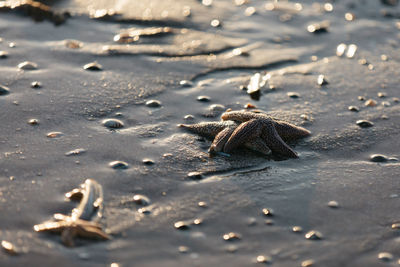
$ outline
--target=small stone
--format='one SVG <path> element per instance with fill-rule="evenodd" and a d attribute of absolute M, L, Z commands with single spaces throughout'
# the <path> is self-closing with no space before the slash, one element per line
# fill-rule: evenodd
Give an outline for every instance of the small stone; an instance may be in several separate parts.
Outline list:
<path fill-rule="evenodd" d="M 162 106 L 161 105 L 161 101 L 155 100 L 149 100 L 147 101 L 146 101 L 145 105 L 148 107 L 154 108 Z"/>
<path fill-rule="evenodd" d="M 9 94 L 10 90 L 9 88 L 3 85 L 0 85 L 0 95 L 5 95 Z"/>
<path fill-rule="evenodd" d="M 365 59 L 359 59 L 358 62 L 360 65 L 367 65 L 368 63 L 369 62 Z"/>
<path fill-rule="evenodd" d="M 359 127 L 364 128 L 372 127 L 374 124 L 372 122 L 365 120 L 359 120 L 357 121 L 356 122 L 356 123 Z"/>
<path fill-rule="evenodd" d="M 24 61 L 26 62 L 21 62 L 23 63 L 18 64 L 18 68 L 22 70 L 35 70 L 39 67 L 38 66 L 36 63 L 28 61 Z"/>
<path fill-rule="evenodd" d="M 38 125 L 39 124 L 39 120 L 37 119 L 31 119 L 27 122 L 31 125 Z"/>
<path fill-rule="evenodd" d="M 42 87 L 41 83 L 37 81 L 33 81 L 31 84 L 31 88 L 37 89 Z"/>
<path fill-rule="evenodd" d="M 68 48 L 73 49 L 78 49 L 82 47 L 83 45 L 82 43 L 76 40 L 68 40 L 65 42 L 65 46 Z"/>
<path fill-rule="evenodd" d="M 265 224 L 270 226 L 273 225 L 274 225 L 274 220 L 270 219 L 266 219 L 264 222 Z"/>
<path fill-rule="evenodd" d="M 365 100 L 365 97 L 363 96 L 358 96 L 358 100 L 363 101 Z"/>
<path fill-rule="evenodd" d="M 185 222 L 183 221 L 179 221 L 174 223 L 174 227 L 179 230 L 189 230 L 190 228 L 190 226 Z"/>
<path fill-rule="evenodd" d="M 58 138 L 64 135 L 63 134 L 62 132 L 51 132 L 47 134 L 47 137 L 50 138 Z"/>
<path fill-rule="evenodd" d="M 244 108 L 247 109 L 253 109 L 257 108 L 254 104 L 248 103 L 244 105 Z"/>
<path fill-rule="evenodd" d="M 317 82 L 319 86 L 323 86 L 327 84 L 329 84 L 329 83 L 325 77 L 324 75 L 319 75 L 317 79 Z"/>
<path fill-rule="evenodd" d="M 190 249 L 186 246 L 179 246 L 178 249 L 179 252 L 182 253 L 186 253 L 190 251 Z"/>
<path fill-rule="evenodd" d="M 330 25 L 329 21 L 321 21 L 323 22 L 311 24 L 307 26 L 307 31 L 311 33 L 318 34 L 320 33 L 324 33 L 328 32 L 328 29 Z"/>
<path fill-rule="evenodd" d="M 396 223 L 392 224 L 391 228 L 394 229 L 400 229 L 400 223 Z"/>
<path fill-rule="evenodd" d="M 230 232 L 228 233 L 227 233 L 223 235 L 223 239 L 226 241 L 231 241 L 240 240 L 241 238 L 241 237 L 238 233 Z"/>
<path fill-rule="evenodd" d="M 300 226 L 293 226 L 292 229 L 293 232 L 297 233 L 301 233 L 303 230 L 304 229 Z"/>
<path fill-rule="evenodd" d="M 79 149 L 76 149 L 69 151 L 64 154 L 67 156 L 76 156 L 82 154 L 86 152 L 86 150 L 82 148 L 77 148 Z"/>
<path fill-rule="evenodd" d="M 272 263 L 272 261 L 271 257 L 262 255 L 260 255 L 256 257 L 256 262 L 259 263 L 267 264 Z"/>
<path fill-rule="evenodd" d="M 187 175 L 187 177 L 193 180 L 200 180 L 204 177 L 203 176 L 201 172 L 189 172 Z"/>
<path fill-rule="evenodd" d="M 393 260 L 393 255 L 391 253 L 387 252 L 382 252 L 378 254 L 378 258 L 383 261 L 388 262 Z"/>
<path fill-rule="evenodd" d="M 313 240 L 321 240 L 323 237 L 321 233 L 318 231 L 312 230 L 308 232 L 307 232 L 305 236 L 306 239 Z"/>
<path fill-rule="evenodd" d="M 190 121 L 194 120 L 194 116 L 190 114 L 186 115 L 184 117 L 185 120 Z"/>
<path fill-rule="evenodd" d="M 332 208 L 338 208 L 339 207 L 339 203 L 336 201 L 329 201 L 328 204 L 329 207 Z"/>
<path fill-rule="evenodd" d="M 338 57 L 342 57 L 344 54 L 347 47 L 347 45 L 343 43 L 342 43 L 338 45 L 336 50 L 336 54 Z"/>
<path fill-rule="evenodd" d="M 380 154 L 374 154 L 370 156 L 370 161 L 375 162 L 386 162 L 388 161 L 388 157 L 384 156 L 386 155 Z"/>
<path fill-rule="evenodd" d="M 348 49 L 346 55 L 347 58 L 352 58 L 354 57 L 357 50 L 357 45 L 353 44 L 350 44 L 348 47 Z"/>
<path fill-rule="evenodd" d="M 301 263 L 301 267 L 309 267 L 314 265 L 314 261 L 311 259 L 307 260 L 306 260 Z"/>
<path fill-rule="evenodd" d="M 152 211 L 148 208 L 145 207 L 143 208 L 138 209 L 138 212 L 144 214 L 150 214 L 151 212 Z"/>
<path fill-rule="evenodd" d="M 179 82 L 180 86 L 188 88 L 188 87 L 192 87 L 193 86 L 193 82 L 192 82 L 188 80 L 182 80 Z"/>
<path fill-rule="evenodd" d="M 204 208 L 208 207 L 207 206 L 207 203 L 203 201 L 199 201 L 201 202 L 198 202 L 198 206 Z"/>
<path fill-rule="evenodd" d="M 2 59 L 7 58 L 9 54 L 7 53 L 9 52 L 4 51 L 0 51 L 0 59 Z"/>
<path fill-rule="evenodd" d="M 269 217 L 274 215 L 274 211 L 272 209 L 268 208 L 263 208 L 262 211 L 263 215 L 267 216 Z"/>
<path fill-rule="evenodd" d="M 151 202 L 149 198 L 143 195 L 137 194 L 133 196 L 133 202 L 134 202 L 139 205 L 146 206 L 150 204 Z"/>
<path fill-rule="evenodd" d="M 194 225 L 199 225 L 203 223 L 203 219 L 197 218 L 198 219 L 194 219 L 193 222 Z"/>
<path fill-rule="evenodd" d="M 204 96 L 198 96 L 197 99 L 198 101 L 203 102 L 209 102 L 210 101 L 210 97 L 206 96 L 202 95 Z"/>
<path fill-rule="evenodd" d="M 123 169 L 127 169 L 129 167 L 128 163 L 127 163 L 123 161 L 113 161 L 109 163 L 109 167 L 113 168 L 114 169 L 118 169 L 122 170 Z"/>
<path fill-rule="evenodd" d="M 370 99 L 368 100 L 363 104 L 366 106 L 371 106 L 372 107 L 377 105 L 377 101 L 373 100 L 374 99 Z"/>
<path fill-rule="evenodd" d="M 300 95 L 296 92 L 288 92 L 287 95 L 288 96 L 291 98 L 294 98 L 295 99 L 300 97 Z"/>
<path fill-rule="evenodd" d="M 355 16 L 354 13 L 347 12 L 346 14 L 345 12 L 345 19 L 348 21 L 354 21 L 355 20 Z"/>
<path fill-rule="evenodd" d="M 18 254 L 16 250 L 14 245 L 10 242 L 5 240 L 2 240 L 1 245 L 4 251 L 9 254 L 11 255 L 15 255 Z"/>
<path fill-rule="evenodd" d="M 221 24 L 219 20 L 217 19 L 213 19 L 210 24 L 211 26 L 216 28 L 217 27 L 221 27 Z"/>
<path fill-rule="evenodd" d="M 377 95 L 379 98 L 383 98 L 387 96 L 386 93 L 382 92 L 378 92 Z"/>
<path fill-rule="evenodd" d="M 306 114 L 301 114 L 300 117 L 302 119 L 305 121 L 309 121 L 310 119 L 310 117 Z"/>
<path fill-rule="evenodd" d="M 354 112 L 358 112 L 359 110 L 360 109 L 356 106 L 350 106 L 349 105 L 348 110 Z"/>
<path fill-rule="evenodd" d="M 222 112 L 226 110 L 226 107 L 224 105 L 220 104 L 213 104 L 209 106 L 208 110 L 211 112 Z"/>
<path fill-rule="evenodd" d="M 142 163 L 146 165 L 153 165 L 154 163 L 154 161 L 152 159 L 146 158 L 142 160 Z"/>
<path fill-rule="evenodd" d="M 104 126 L 111 129 L 116 129 L 124 127 L 124 126 L 123 122 L 117 119 L 106 119 L 102 121 L 103 126 Z"/>
<path fill-rule="evenodd" d="M 101 71 L 102 69 L 102 65 L 98 64 L 100 63 L 94 62 L 90 62 L 92 63 L 85 64 L 83 67 L 84 70 L 95 71 Z"/>
<path fill-rule="evenodd" d="M 391 106 L 391 103 L 388 101 L 384 101 L 380 104 L 382 104 L 382 106 L 387 107 Z"/>

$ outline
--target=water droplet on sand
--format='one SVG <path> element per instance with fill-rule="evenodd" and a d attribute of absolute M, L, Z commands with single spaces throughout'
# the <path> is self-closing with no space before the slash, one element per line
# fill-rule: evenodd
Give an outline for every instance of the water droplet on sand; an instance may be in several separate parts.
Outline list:
<path fill-rule="evenodd" d="M 154 100 L 149 100 L 144 104 L 148 107 L 152 107 L 153 108 L 160 107 L 162 103 L 160 102 L 162 101 Z"/>
<path fill-rule="evenodd" d="M 102 121 L 103 126 L 107 127 L 108 128 L 115 129 L 124 127 L 124 126 L 123 122 L 117 119 L 106 119 Z"/>
<path fill-rule="evenodd" d="M 378 258 L 383 261 L 388 262 L 393 260 L 393 255 L 391 253 L 387 252 L 381 252 L 378 254 Z"/>
<path fill-rule="evenodd" d="M 21 62 L 23 63 L 18 64 L 18 68 L 22 70 L 35 70 L 39 67 L 38 66 L 36 63 L 28 61 L 24 61 L 26 62 Z"/>
<path fill-rule="evenodd" d="M 0 85 L 0 95 L 5 95 L 9 94 L 10 90 L 9 88 L 3 85 Z"/>
<path fill-rule="evenodd" d="M 138 205 L 146 206 L 150 204 L 151 203 L 150 199 L 146 196 L 139 194 L 137 194 L 133 196 L 133 202 L 134 202 Z"/>
<path fill-rule="evenodd" d="M 371 122 L 367 120 L 359 120 L 357 121 L 356 122 L 356 123 L 359 127 L 364 128 L 372 127 L 374 124 Z"/>
<path fill-rule="evenodd" d="M 241 235 L 237 233 L 233 232 L 228 232 L 230 233 L 227 233 L 223 235 L 223 239 L 226 241 L 232 241 L 239 240 L 241 239 Z"/>
<path fill-rule="evenodd" d="M 31 84 L 31 88 L 37 89 L 42 87 L 41 83 L 37 81 L 33 81 Z"/>
<path fill-rule="evenodd" d="M 312 230 L 310 231 L 305 234 L 305 238 L 311 240 L 320 240 L 324 237 L 323 236 L 319 231 Z"/>
<path fill-rule="evenodd" d="M 187 224 L 187 223 L 183 221 L 179 221 L 174 223 L 174 227 L 179 230 L 189 230 L 190 228 L 189 224 Z"/>
<path fill-rule="evenodd" d="M 84 70 L 95 71 L 101 71 L 102 69 L 102 65 L 98 64 L 100 63 L 94 62 L 90 62 L 92 63 L 85 64 L 83 67 Z"/>
<path fill-rule="evenodd" d="M 114 169 L 118 169 L 122 170 L 123 169 L 127 169 L 129 167 L 128 163 L 127 163 L 123 161 L 113 161 L 109 163 L 109 167 L 113 168 Z"/>

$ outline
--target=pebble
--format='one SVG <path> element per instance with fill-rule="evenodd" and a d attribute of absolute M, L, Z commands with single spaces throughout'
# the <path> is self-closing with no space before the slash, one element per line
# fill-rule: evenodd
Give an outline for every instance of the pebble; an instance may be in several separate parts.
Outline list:
<path fill-rule="evenodd" d="M 232 232 L 228 232 L 230 233 L 227 233 L 223 235 L 223 239 L 226 241 L 229 241 L 240 240 L 241 238 L 240 234 Z"/>
<path fill-rule="evenodd" d="M 61 132 L 51 132 L 47 134 L 47 137 L 50 138 L 57 138 L 63 136 L 63 133 Z"/>
<path fill-rule="evenodd" d="M 267 264 L 272 263 L 272 261 L 271 257 L 262 255 L 260 255 L 256 257 L 256 262 L 259 263 Z"/>
<path fill-rule="evenodd" d="M 183 221 L 179 221 L 174 223 L 174 227 L 179 230 L 189 230 L 190 228 L 189 224 L 187 224 L 187 223 Z"/>
<path fill-rule="evenodd" d="M 386 155 L 380 154 L 374 154 L 370 156 L 370 161 L 375 162 L 387 162 L 389 160 L 388 157 L 384 156 Z"/>
<path fill-rule="evenodd" d="M 221 27 L 221 24 L 219 20 L 217 19 L 213 19 L 210 24 L 212 27 Z"/>
<path fill-rule="evenodd" d="M 123 169 L 127 169 L 129 167 L 128 163 L 127 163 L 123 161 L 113 161 L 109 163 L 109 167 L 113 168 L 114 169 L 118 169 L 122 170 Z"/>
<path fill-rule="evenodd" d="M 347 45 L 343 43 L 342 43 L 338 45 L 336 51 L 336 55 L 339 57 L 343 56 L 347 47 Z"/>
<path fill-rule="evenodd" d="M 76 156 L 82 154 L 86 152 L 86 150 L 82 148 L 78 148 L 73 150 L 72 150 L 65 153 L 66 156 Z"/>
<path fill-rule="evenodd" d="M 144 214 L 150 214 L 151 212 L 152 211 L 148 208 L 142 208 L 138 209 L 138 212 Z"/>
<path fill-rule="evenodd" d="M 182 253 L 186 253 L 190 251 L 189 247 L 185 246 L 179 246 L 178 249 L 179 252 Z"/>
<path fill-rule="evenodd" d="M 184 117 L 185 120 L 190 121 L 194 120 L 194 116 L 190 114 L 186 115 Z"/>
<path fill-rule="evenodd" d="M 26 62 L 23 62 L 19 64 L 18 63 L 18 68 L 22 70 L 34 70 L 38 68 L 38 65 L 36 63 L 28 61 L 24 61 Z"/>
<path fill-rule="evenodd" d="M 288 92 L 287 95 L 288 96 L 291 98 L 299 98 L 300 96 L 298 93 L 294 92 Z"/>
<path fill-rule="evenodd" d="M 365 100 L 365 97 L 363 96 L 358 96 L 358 100 L 363 101 Z"/>
<path fill-rule="evenodd" d="M 392 224 L 391 228 L 394 229 L 400 229 L 400 223 L 396 223 Z"/>
<path fill-rule="evenodd" d="M 3 85 L 0 85 L 0 95 L 5 95 L 9 93 L 10 91 L 11 90 L 7 87 Z"/>
<path fill-rule="evenodd" d="M 374 99 L 370 99 L 368 100 L 363 104 L 366 106 L 371 106 L 372 107 L 377 105 L 377 101 L 373 100 Z"/>
<path fill-rule="evenodd" d="M 28 122 L 28 124 L 33 125 L 38 125 L 39 124 L 39 120 L 37 119 L 30 119 Z"/>
<path fill-rule="evenodd" d="M 292 229 L 293 232 L 298 233 L 302 232 L 303 230 L 304 229 L 300 226 L 293 226 Z"/>
<path fill-rule="evenodd" d="M 98 64 L 100 63 L 94 62 L 90 62 L 92 63 L 85 64 L 83 67 L 84 70 L 97 71 L 101 71 L 102 69 L 102 65 Z"/>
<path fill-rule="evenodd" d="M 33 81 L 31 84 L 31 88 L 37 89 L 42 87 L 41 83 L 37 81 Z"/>
<path fill-rule="evenodd" d="M 137 194 L 133 196 L 133 202 L 134 202 L 139 205 L 146 206 L 150 204 L 151 203 L 150 199 L 146 196 L 139 194 Z"/>
<path fill-rule="evenodd" d="M 207 203 L 203 201 L 199 201 L 201 202 L 198 202 L 198 206 L 204 208 L 208 207 L 207 206 Z"/>
<path fill-rule="evenodd" d="M 273 225 L 274 225 L 274 221 L 271 219 L 266 219 L 264 222 L 265 224 L 270 226 Z"/>
<path fill-rule="evenodd" d="M 203 177 L 201 172 L 189 172 L 187 175 L 187 177 L 193 180 L 201 180 Z"/>
<path fill-rule="evenodd" d="M 106 119 L 102 121 L 103 126 L 107 127 L 108 128 L 115 129 L 124 127 L 124 126 L 123 122 L 117 119 Z"/>
<path fill-rule="evenodd" d="M 306 260 L 301 263 L 301 267 L 309 267 L 314 265 L 314 261 L 311 259 L 307 260 Z"/>
<path fill-rule="evenodd" d="M 356 106 L 349 106 L 348 109 L 349 111 L 358 112 L 359 110 L 360 109 Z"/>
<path fill-rule="evenodd" d="M 4 51 L 0 51 L 0 58 L 2 59 L 7 58 L 9 54 L 7 53 L 9 52 Z"/>
<path fill-rule="evenodd" d="M 387 96 L 386 93 L 382 92 L 378 92 L 377 95 L 379 98 L 383 98 Z"/>
<path fill-rule="evenodd" d="M 307 31 L 311 33 L 318 34 L 320 33 L 324 33 L 328 32 L 328 29 L 330 25 L 329 21 L 321 21 L 323 22 L 311 24 L 307 26 Z"/>
<path fill-rule="evenodd" d="M 160 107 L 162 105 L 161 101 L 155 100 L 150 100 L 146 101 L 145 105 L 148 107 L 153 107 L 151 108 Z"/>
<path fill-rule="evenodd" d="M 323 237 L 321 233 L 318 231 L 312 230 L 310 231 L 305 234 L 305 238 L 311 240 L 321 240 Z"/>
<path fill-rule="evenodd" d="M 388 262 L 393 260 L 393 255 L 391 253 L 387 252 L 381 252 L 378 254 L 378 258 L 383 261 Z"/>
<path fill-rule="evenodd" d="M 382 104 L 382 106 L 387 107 L 391 106 L 391 103 L 388 101 L 384 101 L 380 104 Z"/>
<path fill-rule="evenodd" d="M 187 87 L 185 88 L 191 87 L 193 86 L 193 82 L 192 82 L 188 80 L 181 80 L 179 83 L 181 87 Z"/>
<path fill-rule="evenodd" d="M 328 204 L 329 207 L 332 208 L 338 208 L 339 207 L 339 203 L 336 201 L 329 201 Z"/>
<path fill-rule="evenodd" d="M 193 221 L 194 226 L 195 225 L 199 225 L 203 223 L 203 219 L 199 218 L 195 219 Z"/>
<path fill-rule="evenodd" d="M 1 245 L 4 251 L 7 253 L 11 255 L 16 255 L 17 253 L 17 252 L 14 245 L 10 242 L 5 240 L 2 240 Z"/>
<path fill-rule="evenodd" d="M 356 120 L 356 124 L 362 128 L 366 128 L 371 127 L 374 125 L 373 123 L 367 120 L 358 120 L 357 122 Z"/>
<path fill-rule="evenodd" d="M 323 86 L 327 84 L 329 84 L 329 83 L 325 77 L 324 75 L 319 75 L 317 79 L 317 82 L 319 86 Z"/>
<path fill-rule="evenodd" d="M 262 211 L 263 215 L 267 216 L 270 217 L 268 216 L 272 216 L 274 215 L 274 211 L 272 209 L 268 208 L 263 208 Z"/>
<path fill-rule="evenodd" d="M 155 163 L 152 159 L 146 158 L 142 160 L 142 163 L 146 165 L 153 165 Z"/>
<path fill-rule="evenodd" d="M 351 58 L 353 58 L 354 57 L 357 50 L 357 45 L 353 44 L 350 44 L 348 47 L 347 54 L 346 52 L 346 57 Z"/>
<path fill-rule="evenodd" d="M 209 102 L 210 101 L 210 97 L 206 96 L 202 95 L 204 96 L 198 96 L 197 99 L 198 101 L 203 102 Z"/>

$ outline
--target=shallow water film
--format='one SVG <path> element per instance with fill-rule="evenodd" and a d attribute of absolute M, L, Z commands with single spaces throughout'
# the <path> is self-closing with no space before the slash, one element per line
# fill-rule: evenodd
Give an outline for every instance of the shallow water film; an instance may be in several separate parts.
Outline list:
<path fill-rule="evenodd" d="M 17 1 L 0 1 L 0 213 L 0 266 L 9 266 L 380 266 L 398 266 L 400 262 L 400 184 L 399 180 L 400 154 L 400 5 L 397 0 L 276 1 L 254 0 L 101 0 Z"/>

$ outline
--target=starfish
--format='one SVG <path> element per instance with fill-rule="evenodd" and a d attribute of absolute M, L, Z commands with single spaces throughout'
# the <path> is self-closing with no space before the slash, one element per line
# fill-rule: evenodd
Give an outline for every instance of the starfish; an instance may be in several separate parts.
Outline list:
<path fill-rule="evenodd" d="M 70 247 L 74 246 L 74 237 L 78 236 L 87 238 L 110 239 L 110 236 L 103 231 L 100 224 L 97 221 L 102 217 L 103 201 L 103 193 L 101 185 L 91 179 L 87 179 L 80 187 L 65 194 L 66 197 L 71 200 L 76 200 L 80 201 L 78 207 L 72 210 L 71 215 L 54 214 L 55 221 L 48 221 L 34 226 L 34 230 L 37 232 L 48 231 L 57 233 L 61 233 L 61 237 L 63 244 Z"/>
<path fill-rule="evenodd" d="M 244 111 L 230 111 L 222 114 L 221 117 L 224 120 L 232 120 L 242 123 L 228 136 L 223 135 L 219 138 L 226 140 L 224 143 L 223 150 L 225 153 L 229 153 L 234 149 L 244 143 L 259 138 L 274 152 L 290 158 L 298 158 L 297 154 L 284 142 L 308 136 L 312 133 L 306 129 L 297 126 L 284 121 L 273 118 L 264 113 L 259 113 Z"/>
<path fill-rule="evenodd" d="M 231 135 L 240 124 L 239 122 L 227 120 L 228 121 L 210 122 L 202 122 L 195 124 L 189 125 L 185 124 L 181 124 L 178 126 L 187 129 L 191 132 L 195 133 L 210 139 L 215 139 L 210 147 L 209 152 L 211 154 L 223 151 L 224 146 L 226 142 Z M 245 147 L 249 149 L 265 155 L 271 154 L 271 150 L 267 146 L 261 138 L 255 138 L 241 144 Z"/>

